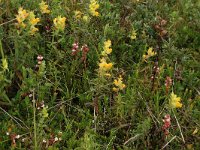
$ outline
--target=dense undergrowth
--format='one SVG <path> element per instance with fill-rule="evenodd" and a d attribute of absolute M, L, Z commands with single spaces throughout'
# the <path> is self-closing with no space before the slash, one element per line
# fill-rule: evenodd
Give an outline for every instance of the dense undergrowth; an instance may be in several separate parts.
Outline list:
<path fill-rule="evenodd" d="M 99 150 L 104 149 L 108 150 L 159 149 L 198 149 L 200 145 L 200 33 L 200 2 L 196 0 L 173 0 L 169 1 L 161 0 L 67 0 L 49 0 L 45 1 L 37 0 L 0 0 L 0 57 L 1 61 L 0 74 L 0 149 L 39 149 L 55 150 L 59 149 L 92 150 Z"/>

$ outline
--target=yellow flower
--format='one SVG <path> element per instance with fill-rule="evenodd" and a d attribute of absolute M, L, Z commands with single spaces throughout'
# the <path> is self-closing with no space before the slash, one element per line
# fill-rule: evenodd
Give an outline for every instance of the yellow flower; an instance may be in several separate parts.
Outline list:
<path fill-rule="evenodd" d="M 176 97 L 178 96 L 176 95 L 172 92 L 170 96 L 170 101 L 169 101 L 171 108 L 181 108 L 182 107 L 182 103 L 181 102 L 180 103 L 181 99 L 180 97 Z"/>
<path fill-rule="evenodd" d="M 98 17 L 99 16 L 99 12 L 97 12 L 97 10 L 99 7 L 99 5 L 97 1 L 95 0 L 90 0 L 89 9 L 92 16 L 97 16 Z"/>
<path fill-rule="evenodd" d="M 114 90 L 112 91 L 116 91 L 116 89 L 121 90 L 122 90 L 126 87 L 125 83 L 124 85 L 122 80 L 124 79 L 121 77 L 121 75 L 117 78 L 119 79 L 115 79 L 113 83 L 116 87 L 112 89 Z"/>
<path fill-rule="evenodd" d="M 23 23 L 26 18 L 28 17 L 29 13 L 21 7 L 20 7 L 18 11 L 18 14 L 16 16 L 16 20 L 18 21 L 18 25 L 22 27 L 23 27 L 27 26 Z"/>
<path fill-rule="evenodd" d="M 35 25 L 41 20 L 39 18 L 35 18 L 31 20 L 30 21 L 31 25 Z"/>
<path fill-rule="evenodd" d="M 6 58 L 3 58 L 2 61 L 2 66 L 3 70 L 8 70 L 8 63 Z"/>
<path fill-rule="evenodd" d="M 76 19 L 80 19 L 82 16 L 82 12 L 77 10 L 75 12 L 74 10 L 75 17 Z"/>
<path fill-rule="evenodd" d="M 31 11 L 29 14 L 29 20 L 31 25 L 34 26 L 41 20 L 39 18 L 35 18 L 35 16 L 34 12 Z"/>
<path fill-rule="evenodd" d="M 121 77 L 121 75 L 117 78 L 119 79 L 115 79 L 113 83 L 115 87 L 113 87 L 113 91 L 116 92 L 120 91 L 118 90 L 122 90 L 126 87 L 125 83 L 124 85 L 122 80 L 124 79 Z"/>
<path fill-rule="evenodd" d="M 148 56 L 151 56 L 149 57 L 156 55 L 156 52 L 153 52 L 153 48 L 151 47 L 149 48 L 147 54 L 148 52 Z"/>
<path fill-rule="evenodd" d="M 131 33 L 130 37 L 132 40 L 136 39 L 137 34 L 135 30 L 134 29 Z"/>
<path fill-rule="evenodd" d="M 46 14 L 50 13 L 50 9 L 49 11 L 48 6 L 46 3 L 47 2 L 41 1 L 43 2 L 39 3 L 40 9 L 43 15 L 44 14 L 46 13 Z"/>
<path fill-rule="evenodd" d="M 113 64 L 111 63 L 107 63 L 105 59 L 106 58 L 102 58 L 100 61 L 99 65 L 99 69 L 102 71 L 108 71 L 112 68 Z"/>
<path fill-rule="evenodd" d="M 113 87 L 113 91 L 116 92 L 120 91 L 119 90 L 119 88 Z"/>
<path fill-rule="evenodd" d="M 113 65 L 112 63 L 108 63 L 106 64 L 105 65 L 105 70 L 107 71 L 111 69 Z"/>
<path fill-rule="evenodd" d="M 105 73 L 104 75 L 109 78 L 110 76 L 111 78 L 111 74 L 109 73 Z"/>
<path fill-rule="evenodd" d="M 104 51 L 102 53 L 103 56 L 106 56 L 112 52 L 112 48 L 110 48 L 111 46 L 111 40 L 108 40 L 104 42 L 104 49 L 103 47 Z"/>
<path fill-rule="evenodd" d="M 53 20 L 54 25 L 57 30 L 64 31 L 65 27 L 65 23 L 66 19 L 67 18 L 59 16 Z"/>
<path fill-rule="evenodd" d="M 38 24 L 37 23 L 41 20 L 39 18 L 35 18 L 35 15 L 33 11 L 32 10 L 29 14 L 29 19 L 30 29 L 29 33 L 32 35 L 36 34 L 34 33 L 38 31 L 38 30 L 39 29 L 34 26 Z"/>
<path fill-rule="evenodd" d="M 147 55 L 144 54 L 143 56 L 143 60 L 146 61 L 147 61 L 148 58 L 156 55 L 157 53 L 153 51 L 153 49 L 154 48 L 150 47 L 147 52 Z"/>
<path fill-rule="evenodd" d="M 86 15 L 83 16 L 83 21 L 85 22 L 89 22 L 89 17 Z"/>
<path fill-rule="evenodd" d="M 39 29 L 34 26 L 31 26 L 30 29 L 30 34 L 32 35 L 36 34 L 34 33 L 38 31 L 38 30 Z"/>

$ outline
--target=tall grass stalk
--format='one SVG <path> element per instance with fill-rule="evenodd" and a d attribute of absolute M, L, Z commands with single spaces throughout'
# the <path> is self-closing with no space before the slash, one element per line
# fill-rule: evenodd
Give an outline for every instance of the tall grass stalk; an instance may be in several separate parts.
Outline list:
<path fill-rule="evenodd" d="M 33 117 L 34 131 L 34 150 L 37 150 L 37 132 L 36 119 L 36 103 L 35 96 L 35 92 L 33 89 Z"/>

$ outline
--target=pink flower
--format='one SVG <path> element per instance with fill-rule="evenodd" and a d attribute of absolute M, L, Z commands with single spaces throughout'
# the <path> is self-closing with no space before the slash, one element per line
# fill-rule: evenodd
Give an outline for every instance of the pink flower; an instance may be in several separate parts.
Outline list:
<path fill-rule="evenodd" d="M 86 60 L 87 54 L 89 51 L 89 49 L 87 45 L 85 45 L 87 44 L 83 45 L 81 49 L 82 53 L 82 57 L 81 60 L 85 62 Z"/>
<path fill-rule="evenodd" d="M 166 114 L 164 117 L 163 121 L 164 123 L 162 127 L 162 129 L 165 135 L 168 135 L 169 133 L 169 131 L 168 131 L 171 125 L 171 119 L 169 114 Z"/>
<path fill-rule="evenodd" d="M 72 46 L 72 54 L 71 52 L 72 56 L 77 55 L 78 51 L 79 52 L 78 48 L 79 48 L 78 42 L 76 42 L 72 44 L 73 48 Z"/>

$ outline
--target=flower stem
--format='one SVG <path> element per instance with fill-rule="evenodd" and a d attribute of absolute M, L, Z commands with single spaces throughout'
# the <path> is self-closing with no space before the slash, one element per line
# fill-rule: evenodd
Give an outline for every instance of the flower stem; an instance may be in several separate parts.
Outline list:
<path fill-rule="evenodd" d="M 33 89 L 33 117 L 34 131 L 34 150 L 37 150 L 37 135 L 36 122 L 36 109 L 35 105 L 36 107 L 35 102 L 35 94 Z"/>

